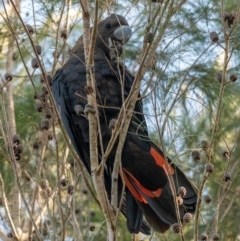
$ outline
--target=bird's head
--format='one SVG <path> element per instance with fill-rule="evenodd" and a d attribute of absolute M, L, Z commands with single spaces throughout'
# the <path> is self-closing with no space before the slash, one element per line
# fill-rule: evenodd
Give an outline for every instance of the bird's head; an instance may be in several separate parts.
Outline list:
<path fill-rule="evenodd" d="M 104 20 L 99 23 L 98 26 L 98 32 L 96 44 L 96 48 L 100 48 L 104 51 L 105 55 L 109 56 L 110 48 L 115 45 L 124 45 L 130 38 L 132 33 L 131 29 L 128 24 L 128 23 L 125 18 L 119 15 L 115 14 L 112 14 Z"/>

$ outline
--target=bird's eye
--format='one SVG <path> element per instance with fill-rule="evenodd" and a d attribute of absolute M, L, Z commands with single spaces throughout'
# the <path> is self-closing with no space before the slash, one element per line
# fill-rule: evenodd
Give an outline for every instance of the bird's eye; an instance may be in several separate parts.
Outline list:
<path fill-rule="evenodd" d="M 110 23 L 106 23 L 105 26 L 105 28 L 109 29 L 111 26 L 111 24 Z"/>

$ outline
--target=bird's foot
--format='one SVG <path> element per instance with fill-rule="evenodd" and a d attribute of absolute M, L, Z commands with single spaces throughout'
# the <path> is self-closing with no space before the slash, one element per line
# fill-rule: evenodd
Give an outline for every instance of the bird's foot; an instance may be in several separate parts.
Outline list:
<path fill-rule="evenodd" d="M 92 105 L 88 104 L 86 106 L 85 104 L 84 113 L 87 117 L 88 113 L 91 113 L 96 114 L 96 110 L 95 109 Z"/>
<path fill-rule="evenodd" d="M 115 127 L 117 120 L 115 119 L 111 119 L 109 123 L 109 129 L 113 130 Z"/>
<path fill-rule="evenodd" d="M 78 104 L 79 105 L 75 105 L 74 108 L 75 113 L 79 116 L 83 114 L 84 114 L 84 110 L 82 105 Z"/>

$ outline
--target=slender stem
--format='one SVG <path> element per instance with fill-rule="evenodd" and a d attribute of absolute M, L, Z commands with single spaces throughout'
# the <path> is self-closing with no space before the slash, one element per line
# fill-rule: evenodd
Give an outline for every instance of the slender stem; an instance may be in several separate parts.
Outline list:
<path fill-rule="evenodd" d="M 38 178 L 41 174 L 43 165 L 43 160 L 45 155 L 46 147 L 46 141 L 44 137 L 43 139 L 43 144 L 41 150 L 41 154 L 38 161 L 39 161 L 37 167 L 38 165 L 37 172 L 37 173 Z M 38 196 L 39 190 L 39 185 L 36 185 L 36 186 L 31 199 L 32 201 L 31 213 L 33 217 L 34 217 L 36 201 Z M 32 237 L 33 225 L 31 221 L 29 223 L 29 236 L 32 241 Z"/>
<path fill-rule="evenodd" d="M 98 137 L 97 133 L 98 127 L 98 117 L 93 113 L 88 113 L 89 129 L 89 140 L 91 167 L 91 172 L 94 184 L 95 189 L 97 193 L 106 221 L 108 232 L 108 239 L 112 241 L 117 241 L 116 226 L 114 225 L 115 221 L 116 215 L 115 211 L 110 204 L 105 192 L 104 181 L 103 173 L 104 169 L 102 165 L 99 166 L 98 153 Z M 85 58 L 86 64 L 86 70 L 87 86 L 91 87 L 92 91 L 92 94 L 88 94 L 88 104 L 94 107 L 95 111 L 97 109 L 96 96 L 96 84 L 95 77 L 93 69 L 94 69 L 94 49 L 96 38 L 97 30 L 98 8 L 98 0 L 95 0 L 94 23 L 92 31 L 92 35 L 90 37 L 90 23 L 89 4 L 88 0 L 79 0 L 83 11 L 83 18 L 84 32 L 83 37 Z M 90 41 L 90 46 L 88 45 Z"/>
<path fill-rule="evenodd" d="M 200 184 L 198 191 L 198 197 L 196 205 L 196 211 L 194 225 L 194 241 L 198 241 L 198 234 L 199 236 L 198 229 L 200 213 L 200 209 L 202 200 L 202 195 L 204 186 L 206 181 L 207 181 L 208 175 L 209 173 L 206 172 L 203 177 L 202 182 Z"/>
<path fill-rule="evenodd" d="M 4 182 L 1 173 L 0 176 L 0 186 L 2 198 L 3 202 L 6 212 L 8 220 L 12 229 L 13 235 L 17 240 L 19 240 L 18 238 L 18 234 L 15 228 L 15 226 L 11 217 L 10 210 L 9 212 L 8 205 L 7 198 L 6 198 L 4 186 Z"/>

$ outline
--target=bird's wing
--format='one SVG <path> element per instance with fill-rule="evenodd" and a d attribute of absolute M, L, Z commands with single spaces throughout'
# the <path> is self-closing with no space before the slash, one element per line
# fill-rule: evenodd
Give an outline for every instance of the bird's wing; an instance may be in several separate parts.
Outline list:
<path fill-rule="evenodd" d="M 76 65 L 74 64 L 70 64 L 64 68 L 58 70 L 54 76 L 52 90 L 56 105 L 58 109 L 63 123 L 69 137 L 77 153 L 87 169 L 90 172 L 89 146 L 86 140 L 88 140 L 88 121 L 83 115 L 83 110 L 87 102 L 86 99 L 86 95 L 84 91 L 84 88 L 86 80 L 86 72 L 83 64 L 79 61 Z M 75 108 L 83 108 L 78 113 Z"/>

